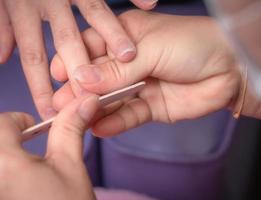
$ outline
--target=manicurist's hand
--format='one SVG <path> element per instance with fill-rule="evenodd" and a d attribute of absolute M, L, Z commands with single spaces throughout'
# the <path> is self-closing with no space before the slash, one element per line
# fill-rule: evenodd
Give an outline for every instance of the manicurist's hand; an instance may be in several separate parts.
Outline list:
<path fill-rule="evenodd" d="M 153 13 L 148 13 L 140 11 L 131 11 L 121 15 L 120 20 L 126 30 L 136 44 L 138 53 L 136 59 L 129 63 L 123 63 L 113 59 L 112 52 L 104 48 L 102 38 L 97 35 L 93 29 L 86 30 L 83 34 L 83 38 L 89 49 L 94 59 L 92 65 L 85 65 L 78 68 L 78 82 L 89 91 L 97 93 L 105 93 L 134 83 L 144 79 L 147 81 L 147 86 L 136 97 L 129 99 L 116 111 L 97 121 L 93 128 L 95 134 L 99 136 L 106 136 L 116 134 L 149 121 L 174 122 L 179 120 L 196 118 L 218 110 L 224 108 L 229 107 L 237 96 L 241 81 L 238 65 L 233 54 L 228 46 L 216 24 L 210 17 L 178 16 Z M 56 93 L 54 97 L 54 107 L 59 110 L 74 98 L 70 84 L 68 83 Z M 52 75 L 58 80 L 68 78 L 63 64 L 56 55 L 52 63 Z"/>
<path fill-rule="evenodd" d="M 0 114 L 0 199 L 13 200 L 66 200 L 94 200 L 95 198 L 90 181 L 83 160 L 83 135 L 98 106 L 98 100 L 97 96 L 84 97 L 80 98 L 73 101 L 60 112 L 54 122 L 49 134 L 47 152 L 44 159 L 30 154 L 22 149 L 22 141 L 20 135 L 21 131 L 33 124 L 33 119 L 29 115 L 21 113 L 10 113 Z"/>
<path fill-rule="evenodd" d="M 36 106 L 41 116 L 46 119 L 56 114 L 51 102 L 53 91 L 49 75 L 48 62 L 45 49 L 42 28 L 42 21 L 49 21 L 53 35 L 55 47 L 58 53 L 59 57 L 63 60 L 75 95 L 81 94 L 81 88 L 75 80 L 74 73 L 78 65 L 89 64 L 89 58 L 84 44 L 71 9 L 72 4 L 76 5 L 86 20 L 97 32 L 104 39 L 116 58 L 123 62 L 127 62 L 133 59 L 136 54 L 136 50 L 135 46 L 111 10 L 103 0 L 9 0 L 0 0 L 0 62 L 5 62 L 12 50 L 14 43 L 14 36 L 20 52 L 23 68 Z M 137 6 L 143 9 L 151 9 L 156 5 L 156 0 L 132 0 Z"/>

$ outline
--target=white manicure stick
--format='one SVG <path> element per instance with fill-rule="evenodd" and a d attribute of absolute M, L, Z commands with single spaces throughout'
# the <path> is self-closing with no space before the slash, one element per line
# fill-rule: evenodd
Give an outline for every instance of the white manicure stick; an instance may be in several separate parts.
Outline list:
<path fill-rule="evenodd" d="M 101 107 L 105 106 L 115 101 L 122 99 L 123 97 L 130 96 L 136 93 L 142 89 L 145 85 L 146 83 L 143 81 L 124 88 L 107 94 L 99 97 L 99 100 Z M 50 119 L 33 126 L 23 131 L 22 134 L 23 139 L 28 139 L 32 137 L 40 134 L 47 131 L 51 126 L 52 122 L 54 121 L 55 117 L 54 117 Z"/>

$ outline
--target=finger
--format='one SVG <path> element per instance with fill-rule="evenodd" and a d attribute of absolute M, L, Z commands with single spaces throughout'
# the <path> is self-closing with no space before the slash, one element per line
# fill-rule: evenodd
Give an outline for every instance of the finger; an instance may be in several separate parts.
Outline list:
<path fill-rule="evenodd" d="M 69 82 L 68 82 L 64 84 L 60 89 L 56 91 L 53 97 L 53 107 L 58 111 L 62 110 L 62 109 L 74 99 L 75 99 L 75 97 L 73 93 Z M 88 92 L 86 92 L 82 95 L 89 95 Z M 106 112 L 107 114 L 107 110 L 106 108 Z M 118 106 L 118 103 L 117 104 Z"/>
<path fill-rule="evenodd" d="M 157 55 L 151 57 L 150 59 L 143 58 L 141 57 L 145 55 L 138 55 L 136 59 L 129 63 L 122 63 L 115 60 L 111 60 L 105 63 L 97 65 L 80 66 L 77 70 L 74 75 L 76 80 L 78 81 L 80 85 L 88 91 L 99 94 L 107 93 L 112 91 L 135 83 L 149 76 L 153 70 L 155 63 L 157 63 Z M 141 52 L 149 52 L 147 51 L 141 50 Z"/>
<path fill-rule="evenodd" d="M 89 63 L 89 60 L 87 52 L 82 40 L 81 36 L 74 18 L 70 5 L 68 1 L 52 1 L 52 7 L 48 6 L 46 10 L 53 34 L 55 46 L 58 53 L 64 64 L 66 68 L 67 73 L 72 85 L 73 90 L 76 95 L 80 93 L 81 89 L 77 84 L 72 75 L 78 66 Z"/>
<path fill-rule="evenodd" d="M 138 93 L 136 98 L 125 98 L 125 104 L 116 111 L 115 111 L 108 116 L 96 121 L 96 123 L 92 126 L 94 134 L 99 137 L 105 137 L 112 136 L 130 129 L 136 127 L 149 121 L 155 121 L 170 122 L 168 112 L 166 108 L 165 100 L 161 89 L 160 82 L 157 79 L 151 78 L 146 79 L 146 85 L 144 89 Z"/>
<path fill-rule="evenodd" d="M 51 69 L 50 67 L 51 74 L 54 79 L 58 81 L 63 82 L 67 81 L 68 79 L 67 73 L 64 65 L 60 57 L 56 54 L 53 59 L 51 63 Z M 91 61 L 91 63 L 95 65 L 99 65 L 107 62 L 111 60 L 108 56 L 101 56 L 103 57 L 99 57 L 96 59 Z M 86 66 L 85 64 L 84 66 Z M 91 66 L 90 64 L 89 66 Z"/>
<path fill-rule="evenodd" d="M 62 60 L 58 54 L 56 54 L 53 58 L 51 62 L 50 68 L 51 76 L 56 80 L 62 82 L 64 82 L 68 80 L 68 77 L 65 66 Z"/>
<path fill-rule="evenodd" d="M 101 37 L 93 28 L 90 28 L 82 32 L 82 37 L 86 47 L 89 51 L 89 49 L 91 50 L 88 52 L 91 60 L 96 59 L 94 58 L 100 57 L 106 55 L 106 46 L 105 42 Z M 54 79 L 63 82 L 69 79 L 68 78 L 68 77 L 64 63 L 61 58 L 57 53 L 53 58 L 51 64 L 51 74 Z"/>
<path fill-rule="evenodd" d="M 62 160 L 69 159 L 73 161 L 78 162 L 82 160 L 83 148 L 83 139 L 84 133 L 87 128 L 89 123 L 92 119 L 98 108 L 98 96 L 92 95 L 87 97 L 76 99 L 69 104 L 59 113 L 54 122 L 50 131 L 49 135 L 47 151 L 46 158 L 57 159 Z"/>
<path fill-rule="evenodd" d="M 82 14 L 88 22 L 104 39 L 118 60 L 122 62 L 127 62 L 135 58 L 136 53 L 136 49 L 133 43 L 125 31 L 116 17 L 107 5 L 103 0 L 97 0 L 87 1 L 77 0 L 76 3 L 80 10 Z"/>
<path fill-rule="evenodd" d="M 152 116 L 149 105 L 143 100 L 137 98 L 130 101 L 115 112 L 108 116 L 99 120 L 92 126 L 93 134 L 98 137 L 106 137 L 115 135 L 123 132 L 130 129 L 138 126 L 145 123 L 146 122 L 151 121 L 152 117 Z"/>
<path fill-rule="evenodd" d="M 101 37 L 94 29 L 90 28 L 90 29 L 85 30 L 82 34 L 83 39 L 90 53 L 93 65 L 94 64 L 103 63 L 106 61 L 103 59 L 104 55 L 111 55 L 111 53 L 110 49 L 106 48 L 106 47 L 105 43 Z M 142 12 L 135 10 L 131 10 L 133 11 L 126 12 L 119 16 L 119 18 L 123 24 L 123 25 L 128 32 L 136 42 L 140 41 L 140 40 L 143 36 L 144 35 L 140 33 L 147 32 L 144 30 L 140 30 L 144 25 L 148 23 L 147 21 L 151 16 L 143 12 Z M 66 73 L 64 73 L 65 69 L 64 64 L 63 67 L 61 65 L 57 65 L 57 69 L 52 69 L 54 78 L 59 80 L 60 75 Z M 136 20 L 130 20 L 136 17 L 138 22 L 139 20 L 139 24 L 136 23 Z M 140 50 L 146 50 L 145 52 L 150 53 L 147 51 L 149 50 L 144 48 Z M 100 62 L 100 56 L 102 56 L 102 62 Z M 52 68 L 56 68 L 56 65 L 52 65 Z M 112 58 L 115 56 L 110 56 L 108 57 Z M 61 63 L 60 61 L 57 62 Z M 54 58 L 57 59 L 57 57 Z M 54 63 L 56 62 L 55 60 Z"/>
<path fill-rule="evenodd" d="M 0 64 L 6 62 L 12 51 L 14 46 L 14 37 L 13 32 L 5 6 L 2 0 L 0 0 L 0 40 Z"/>
<path fill-rule="evenodd" d="M 159 62 L 163 52 L 164 52 L 164 48 L 156 45 L 145 39 L 145 42 L 139 42 L 144 36 L 148 28 L 143 28 L 145 29 L 141 31 L 140 25 L 144 27 L 148 23 L 148 19 L 153 16 L 143 12 L 133 11 L 121 15 L 120 18 L 124 25 L 126 29 L 135 40 L 137 43 L 137 49 L 140 51 L 136 58 L 132 61 L 128 63 L 119 62 L 118 60 L 111 60 L 107 63 L 99 64 L 95 66 L 82 66 L 77 69 L 74 74 L 75 79 L 77 80 L 82 87 L 89 91 L 100 94 L 106 93 L 126 86 L 134 83 L 143 79 L 151 74 L 154 70 Z M 95 45 L 94 42 L 91 46 L 91 39 L 88 46 L 90 47 Z M 138 20 L 140 22 L 137 24 L 133 18 Z M 89 48 L 91 52 L 94 49 Z"/>
<path fill-rule="evenodd" d="M 144 10 L 150 10 L 154 8 L 157 4 L 158 0 L 129 0 L 138 7 Z"/>
<path fill-rule="evenodd" d="M 75 97 L 71 88 L 71 86 L 69 82 L 68 82 L 64 84 L 60 89 L 56 91 L 53 97 L 53 107 L 58 111 L 59 111 L 65 107 L 68 103 L 72 101 Z"/>
<path fill-rule="evenodd" d="M 94 58 L 100 57 L 106 55 L 106 43 L 104 39 L 99 34 L 96 30 L 92 28 L 89 28 L 87 29 L 81 33 L 83 40 L 86 46 L 89 51 L 89 53 L 91 60 L 96 59 Z"/>
<path fill-rule="evenodd" d="M 21 141 L 22 141 L 19 135 L 23 130 L 33 125 L 34 123 L 34 119 L 30 115 L 23 113 L 13 112 L 9 112 L 11 113 L 6 113 L 0 114 L 0 131 L 1 129 L 0 138 L 0 146 L 3 147 L 8 147 L 13 148 L 16 146 L 20 146 Z"/>
<path fill-rule="evenodd" d="M 48 66 L 48 62 L 44 46 L 43 36 L 42 33 L 40 16 L 38 14 L 35 8 L 30 5 L 27 1 L 7 1 L 6 0 L 8 9 L 12 14 L 11 19 L 14 30 L 17 43 L 20 51 L 21 59 L 25 75 L 27 80 L 36 106 L 42 118 L 46 119 L 51 117 L 56 114 L 56 113 L 52 107 L 52 99 L 53 91 L 50 79 Z"/>

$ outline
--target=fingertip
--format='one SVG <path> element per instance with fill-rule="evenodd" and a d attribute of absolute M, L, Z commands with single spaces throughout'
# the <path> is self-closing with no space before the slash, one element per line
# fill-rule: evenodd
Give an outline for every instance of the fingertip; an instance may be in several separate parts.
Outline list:
<path fill-rule="evenodd" d="M 26 113 L 16 112 L 13 112 L 9 113 L 9 115 L 12 119 L 13 121 L 16 125 L 21 131 L 35 124 L 35 121 L 32 115 Z"/>
<path fill-rule="evenodd" d="M 95 113 L 99 106 L 98 96 L 93 94 L 91 95 L 87 95 L 81 103 L 79 107 L 78 108 L 78 112 L 80 116 L 85 122 L 89 123 L 94 116 Z"/>
<path fill-rule="evenodd" d="M 83 135 L 85 134 L 86 130 L 89 126 L 91 120 L 94 116 L 98 107 L 98 96 L 93 95 L 86 97 L 80 97 L 75 99 L 71 102 L 63 109 L 59 113 L 55 119 L 49 133 L 46 157 L 48 159 L 61 159 L 63 160 L 68 159 L 74 163 L 79 163 L 79 161 L 82 161 L 83 151 L 82 153 L 83 147 Z"/>
<path fill-rule="evenodd" d="M 53 127 L 54 130 L 58 128 L 59 130 L 63 130 L 64 133 L 67 132 L 71 134 L 75 134 L 80 135 L 84 134 L 85 131 L 95 114 L 97 110 L 99 105 L 98 100 L 98 96 L 93 94 L 92 95 L 88 95 L 83 97 L 76 98 L 67 104 L 59 113 L 55 119 L 55 121 Z"/>
<path fill-rule="evenodd" d="M 0 128 L 1 132 L 0 137 L 0 142 L 6 146 L 7 147 L 15 148 L 19 147 L 19 148 L 22 146 L 20 145 L 23 140 L 21 136 L 22 132 L 23 131 L 28 128 L 35 124 L 34 120 L 32 116 L 28 114 L 20 112 L 6 112 L 8 113 L 4 113 L 0 114 Z"/>
<path fill-rule="evenodd" d="M 54 93 L 53 100 L 52 104 L 54 109 L 58 111 L 60 111 L 62 109 L 70 102 L 75 98 L 75 96 L 73 92 L 69 83 L 68 81 L 66 84 L 62 86 L 59 90 Z"/>
<path fill-rule="evenodd" d="M 116 55 L 117 59 L 122 62 L 128 62 L 134 59 L 136 55 L 136 50 L 137 52 L 136 48 L 132 42 L 128 41 L 124 42 L 123 42 L 118 46 L 117 47 L 117 51 L 118 53 Z"/>
<path fill-rule="evenodd" d="M 1 47 L 1 43 L 0 46 L 0 64 L 6 63 L 4 62 L 6 61 L 5 54 L 2 49 L 4 48 Z"/>
<path fill-rule="evenodd" d="M 62 82 L 64 82 L 68 80 L 68 76 L 66 71 L 65 66 L 62 60 L 58 54 L 56 54 L 53 58 L 51 62 L 50 71 L 52 77 L 56 80 Z"/>
<path fill-rule="evenodd" d="M 0 34 L 0 59 L 0 64 L 2 64 L 6 62 L 10 56 L 13 50 L 14 44 L 14 39 L 12 33 L 8 36 L 2 37 L 1 36 L 2 35 L 4 34 Z"/>
<path fill-rule="evenodd" d="M 68 103 L 72 101 L 75 97 L 73 94 L 74 93 L 67 94 L 61 91 L 59 91 L 55 93 L 53 97 L 53 108 L 58 111 L 62 110 Z"/>
<path fill-rule="evenodd" d="M 104 94 L 120 88 L 124 87 L 126 83 L 124 72 L 124 67 L 120 67 L 118 66 L 119 62 L 115 62 L 115 60 L 112 60 L 105 63 L 98 65 L 83 65 L 77 68 L 77 69 L 74 73 L 74 78 L 77 82 L 84 90 L 92 92 L 98 94 Z"/>
<path fill-rule="evenodd" d="M 118 55 L 117 58 L 120 62 L 129 62 L 133 60 L 136 56 L 136 49 L 127 49 L 125 50 Z"/>
<path fill-rule="evenodd" d="M 7 60 L 11 54 L 15 43 L 13 30 L 9 20 L 8 14 L 7 14 L 5 6 L 1 0 L 0 2 L 0 42 L 0 64 L 1 64 L 7 61 Z"/>
<path fill-rule="evenodd" d="M 122 132 L 126 129 L 125 124 L 122 120 L 118 115 L 111 115 L 95 122 L 92 127 L 92 131 L 93 135 L 100 138 L 104 138 L 113 136 L 118 134 Z"/>
<path fill-rule="evenodd" d="M 157 5 L 157 0 L 156 3 L 152 4 L 150 4 L 143 6 L 143 8 L 142 9 L 146 11 L 148 11 L 154 9 Z"/>
<path fill-rule="evenodd" d="M 158 2 L 158 0 L 132 0 L 133 3 L 138 7 L 143 10 L 150 10 L 156 7 L 156 6 Z"/>

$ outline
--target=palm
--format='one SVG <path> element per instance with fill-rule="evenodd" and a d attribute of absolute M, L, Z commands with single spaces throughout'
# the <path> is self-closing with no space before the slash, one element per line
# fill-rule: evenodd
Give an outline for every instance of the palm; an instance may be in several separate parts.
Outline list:
<path fill-rule="evenodd" d="M 200 117 L 228 106 L 232 99 L 234 90 L 236 89 L 236 79 L 231 80 L 231 75 L 227 74 L 216 77 L 213 77 L 207 80 L 201 81 L 197 83 L 185 84 L 181 84 L 171 83 L 163 81 L 155 81 L 158 83 L 152 88 L 146 89 L 142 92 L 146 93 L 150 98 L 145 98 L 149 105 L 150 103 L 150 108 L 155 109 L 155 105 L 160 105 L 166 109 L 161 109 L 161 113 L 158 112 L 158 114 L 153 120 L 161 121 L 166 122 L 174 122 L 178 120 L 186 119 L 190 119 Z M 151 92 L 151 96 L 147 94 Z"/>
<path fill-rule="evenodd" d="M 228 106 L 232 99 L 238 88 L 239 75 L 234 58 L 214 23 L 209 18 L 201 17 L 194 19 L 194 25 L 190 24 L 191 17 L 170 16 L 168 15 L 156 16 L 139 12 L 132 12 L 125 15 L 121 18 L 125 27 L 129 33 L 136 42 L 139 50 L 140 57 L 144 57 L 149 59 L 142 59 L 137 68 L 142 68 L 150 67 L 149 74 L 144 73 L 144 78 L 149 75 L 151 85 L 146 88 L 140 95 L 149 105 L 150 109 L 158 109 L 161 111 L 151 116 L 153 120 L 165 121 L 174 121 L 199 117 Z M 200 23 L 200 29 L 196 28 Z M 157 16 L 156 20 L 152 19 Z"/>

